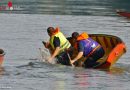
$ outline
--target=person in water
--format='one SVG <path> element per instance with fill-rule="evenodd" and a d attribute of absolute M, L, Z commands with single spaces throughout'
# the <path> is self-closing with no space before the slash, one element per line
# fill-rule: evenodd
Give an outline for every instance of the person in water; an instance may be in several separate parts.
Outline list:
<path fill-rule="evenodd" d="M 87 68 L 93 68 L 99 65 L 100 65 L 100 63 L 96 61 L 99 59 L 104 56 L 105 53 L 104 50 L 100 44 L 92 39 L 93 38 L 90 38 L 88 34 L 84 32 L 81 34 L 80 35 L 76 32 L 75 31 L 72 35 L 72 38 L 75 39 L 76 42 L 75 43 L 74 47 L 78 50 L 78 54 L 71 60 L 70 59 L 71 63 L 71 64 L 75 64 L 75 62 L 76 62 L 82 58 L 82 56 L 84 57 L 83 64 L 84 67 Z"/>
<path fill-rule="evenodd" d="M 47 32 L 50 37 L 50 38 L 49 42 L 45 42 L 43 41 L 44 46 L 49 49 L 51 48 L 50 52 L 51 50 L 51 56 L 47 59 L 49 63 L 50 62 L 51 63 L 54 58 L 57 57 L 58 59 L 58 61 L 57 62 L 62 64 L 65 65 L 70 65 L 70 63 L 69 58 L 67 53 L 69 53 L 71 56 L 71 53 L 70 52 L 66 52 L 66 49 L 69 49 L 71 46 L 70 42 L 69 42 L 63 34 L 64 33 L 61 33 L 59 28 L 58 26 L 55 30 L 53 27 L 49 27 L 47 30 Z"/>

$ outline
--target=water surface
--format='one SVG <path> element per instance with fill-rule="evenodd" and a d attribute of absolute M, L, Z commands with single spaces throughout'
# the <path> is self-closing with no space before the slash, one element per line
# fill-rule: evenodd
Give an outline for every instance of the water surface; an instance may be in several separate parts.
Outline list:
<path fill-rule="evenodd" d="M 85 90 L 129 90 L 130 72 L 130 68 L 129 70 L 130 65 L 129 61 L 130 55 L 129 31 L 130 23 L 129 19 L 124 18 L 119 16 L 115 13 L 115 9 L 120 9 L 129 10 L 129 0 L 70 0 L 61 0 L 63 1 L 57 0 L 53 1 L 49 0 L 30 0 L 32 1 L 26 0 L 14 0 L 12 5 L 19 6 L 12 11 L 8 10 L 4 10 L 0 11 L 0 48 L 4 49 L 6 53 L 5 60 L 3 64 L 3 68 L 0 72 L 0 90 L 59 90 L 80 90 L 78 89 Z M 53 65 L 41 62 L 40 57 L 39 48 L 42 47 L 42 40 L 48 40 L 49 36 L 47 35 L 46 30 L 48 26 L 59 26 L 61 30 L 66 36 L 70 36 L 72 32 L 77 31 L 80 33 L 84 31 L 89 33 L 96 34 L 108 34 L 118 36 L 126 43 L 127 49 L 127 53 L 120 58 L 112 69 L 108 71 L 91 69 L 76 68 L 59 65 Z M 7 5 L 6 1 L 1 0 L 1 5 Z"/>

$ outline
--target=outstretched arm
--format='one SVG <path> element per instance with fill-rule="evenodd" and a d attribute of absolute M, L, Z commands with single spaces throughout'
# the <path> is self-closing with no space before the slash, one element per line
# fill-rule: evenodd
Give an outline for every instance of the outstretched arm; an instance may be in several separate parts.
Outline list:
<path fill-rule="evenodd" d="M 83 52 L 79 52 L 77 56 L 72 60 L 71 59 L 71 64 L 72 64 L 83 56 Z"/>
<path fill-rule="evenodd" d="M 54 58 L 59 54 L 60 48 L 61 47 L 56 47 L 56 48 L 51 56 L 51 57 L 48 58 L 48 62 L 50 62 L 51 63 Z"/>
<path fill-rule="evenodd" d="M 61 47 L 56 47 L 55 51 L 54 52 L 51 56 L 53 58 L 54 58 L 59 54 L 60 48 Z"/>

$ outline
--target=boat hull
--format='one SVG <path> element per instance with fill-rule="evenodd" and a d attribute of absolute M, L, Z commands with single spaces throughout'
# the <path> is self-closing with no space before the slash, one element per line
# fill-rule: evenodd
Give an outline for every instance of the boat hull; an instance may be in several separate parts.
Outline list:
<path fill-rule="evenodd" d="M 0 49 L 0 68 L 2 65 L 4 60 L 4 56 L 5 54 L 3 49 Z"/>
<path fill-rule="evenodd" d="M 97 61 L 101 63 L 100 65 L 95 68 L 109 69 L 112 67 L 110 66 L 113 66 L 119 59 L 126 51 L 126 47 L 125 44 L 119 37 L 111 35 L 99 34 L 90 34 L 90 37 L 94 39 L 96 41 L 101 44 L 105 51 L 105 55 L 100 59 Z"/>
<path fill-rule="evenodd" d="M 130 12 L 121 11 L 117 11 L 117 13 L 121 16 L 125 17 L 130 18 Z"/>

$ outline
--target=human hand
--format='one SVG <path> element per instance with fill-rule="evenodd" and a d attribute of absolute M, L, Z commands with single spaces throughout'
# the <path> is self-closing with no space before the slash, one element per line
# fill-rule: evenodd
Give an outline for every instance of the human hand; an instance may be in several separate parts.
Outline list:
<path fill-rule="evenodd" d="M 42 41 L 42 42 L 46 49 L 47 48 L 49 47 L 49 42 Z"/>
<path fill-rule="evenodd" d="M 50 63 L 52 63 L 53 59 L 54 58 L 50 57 L 46 59 L 48 60 L 47 61 Z"/>
<path fill-rule="evenodd" d="M 70 63 L 73 67 L 76 60 L 70 60 Z"/>
<path fill-rule="evenodd" d="M 46 45 L 46 42 L 44 41 L 42 41 L 43 45 Z"/>

